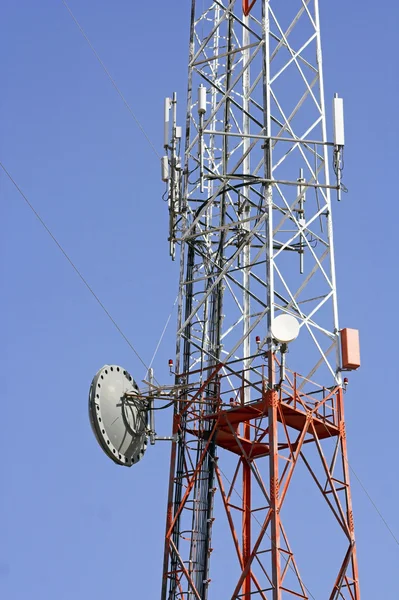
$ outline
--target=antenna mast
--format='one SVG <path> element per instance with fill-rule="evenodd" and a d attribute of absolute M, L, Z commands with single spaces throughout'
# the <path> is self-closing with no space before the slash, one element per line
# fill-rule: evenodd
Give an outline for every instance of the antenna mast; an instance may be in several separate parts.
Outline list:
<path fill-rule="evenodd" d="M 331 202 L 331 190 L 340 199 L 344 137 L 342 99 L 334 98 L 334 141 L 327 139 L 318 0 L 242 0 L 192 0 L 186 130 L 183 165 L 179 159 L 181 131 L 176 125 L 176 95 L 165 102 L 165 156 L 162 161 L 162 178 L 167 183 L 170 220 L 170 252 L 174 259 L 176 245 L 180 246 L 180 274 L 175 367 L 175 399 L 162 592 L 162 600 L 206 600 L 213 597 L 210 570 L 215 503 L 220 523 L 223 510 L 229 534 L 223 537 L 223 553 L 231 547 L 237 559 L 224 575 L 224 598 L 251 600 L 260 599 L 313 598 L 311 590 L 318 586 L 318 598 L 360 600 L 345 431 L 342 371 L 359 367 L 355 330 L 340 331 L 338 321 Z M 309 473 L 308 484 L 319 494 L 316 514 L 341 540 L 329 550 L 322 585 L 318 571 L 312 569 L 302 540 L 290 541 L 296 515 L 291 490 L 298 468 Z M 336 178 L 330 182 L 329 163 L 333 164 Z"/>

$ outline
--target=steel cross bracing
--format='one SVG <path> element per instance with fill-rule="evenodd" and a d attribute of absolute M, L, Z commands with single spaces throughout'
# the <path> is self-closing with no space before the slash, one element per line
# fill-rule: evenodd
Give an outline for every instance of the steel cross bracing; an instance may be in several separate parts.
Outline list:
<path fill-rule="evenodd" d="M 312 598 L 312 588 L 321 576 L 309 569 L 306 551 L 297 553 L 283 519 L 297 465 L 310 474 L 309 482 L 320 495 L 320 504 L 333 518 L 340 540 L 318 597 L 360 599 L 348 470 L 341 373 L 331 205 L 331 192 L 337 185 L 328 178 L 333 149 L 327 139 L 318 4 L 317 0 L 262 0 L 243 4 L 240 0 L 192 1 L 187 120 L 183 168 L 177 159 L 175 132 L 168 147 L 170 170 L 169 196 L 171 249 L 180 244 L 180 280 L 175 375 L 177 397 L 173 429 L 179 440 L 172 445 L 162 600 L 204 600 L 212 597 L 210 564 L 215 501 L 223 508 L 230 536 L 222 544 L 232 546 L 237 560 L 225 577 L 223 598 Z M 269 336 L 273 319 L 282 312 L 295 316 L 300 324 L 300 335 L 287 352 Z M 206 111 L 199 104 L 198 87 L 206 86 Z"/>

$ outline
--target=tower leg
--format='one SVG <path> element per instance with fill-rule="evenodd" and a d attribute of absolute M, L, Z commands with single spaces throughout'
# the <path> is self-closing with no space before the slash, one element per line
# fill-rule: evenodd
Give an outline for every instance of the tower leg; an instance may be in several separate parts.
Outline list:
<path fill-rule="evenodd" d="M 354 523 L 352 505 L 349 470 L 349 469 L 346 434 L 345 427 L 344 409 L 343 390 L 340 388 L 337 395 L 338 411 L 340 422 L 341 453 L 342 457 L 342 465 L 346 494 L 347 518 L 351 537 L 352 547 L 351 557 L 353 582 L 352 588 L 355 592 L 354 597 L 360 599 L 359 577 L 354 528 Z M 349 581 L 345 582 L 351 590 L 351 585 Z"/>
<path fill-rule="evenodd" d="M 242 458 L 243 478 L 243 503 L 242 538 L 243 558 L 244 568 L 247 564 L 251 557 L 251 468 L 246 459 Z M 243 600 L 251 600 L 251 568 L 249 568 L 244 580 L 242 591 L 243 591 Z M 244 425 L 244 438 L 249 439 L 250 433 L 250 425 L 247 421 Z"/>
<path fill-rule="evenodd" d="M 278 423 L 277 419 L 278 393 L 273 389 L 268 392 L 269 398 L 268 418 L 269 422 L 269 433 L 270 451 L 269 455 L 270 483 L 270 498 L 271 520 L 271 544 L 272 566 L 273 600 L 281 600 L 281 575 L 280 552 L 280 525 L 279 502 L 279 479 L 278 456 Z"/>

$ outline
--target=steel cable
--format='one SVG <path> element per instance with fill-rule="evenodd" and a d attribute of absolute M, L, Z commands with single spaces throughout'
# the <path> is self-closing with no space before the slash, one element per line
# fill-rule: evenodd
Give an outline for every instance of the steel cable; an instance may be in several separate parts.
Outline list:
<path fill-rule="evenodd" d="M 2 169 L 36 217 L 63 255 L 94 298 L 122 337 L 148 372 L 148 368 L 146 364 L 125 334 L 94 291 L 80 271 L 69 256 L 32 204 L 3 164 L 1 161 L 0 165 Z"/>
<path fill-rule="evenodd" d="M 159 159 L 161 158 L 141 123 L 132 109 L 105 65 L 95 49 L 93 45 L 77 19 L 66 1 L 67 0 L 62 0 L 63 5 L 65 6 L 80 32 L 88 44 L 94 55 L 120 97 L 131 115 L 144 136 L 151 147 L 154 153 Z"/>

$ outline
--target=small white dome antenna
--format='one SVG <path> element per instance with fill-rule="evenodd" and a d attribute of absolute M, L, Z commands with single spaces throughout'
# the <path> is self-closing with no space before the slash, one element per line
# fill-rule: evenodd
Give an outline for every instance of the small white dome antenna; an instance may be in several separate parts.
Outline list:
<path fill-rule="evenodd" d="M 271 334 L 273 338 L 277 341 L 282 344 L 287 344 L 292 342 L 298 337 L 300 329 L 299 323 L 297 319 L 291 315 L 287 314 L 279 314 L 273 321 L 271 328 Z"/>
<path fill-rule="evenodd" d="M 287 314 L 279 314 L 273 321 L 271 328 L 271 337 L 280 344 L 281 361 L 280 366 L 280 379 L 279 386 L 285 379 L 285 355 L 288 349 L 287 345 L 297 339 L 300 331 L 300 326 L 298 321 L 294 316 Z"/>

